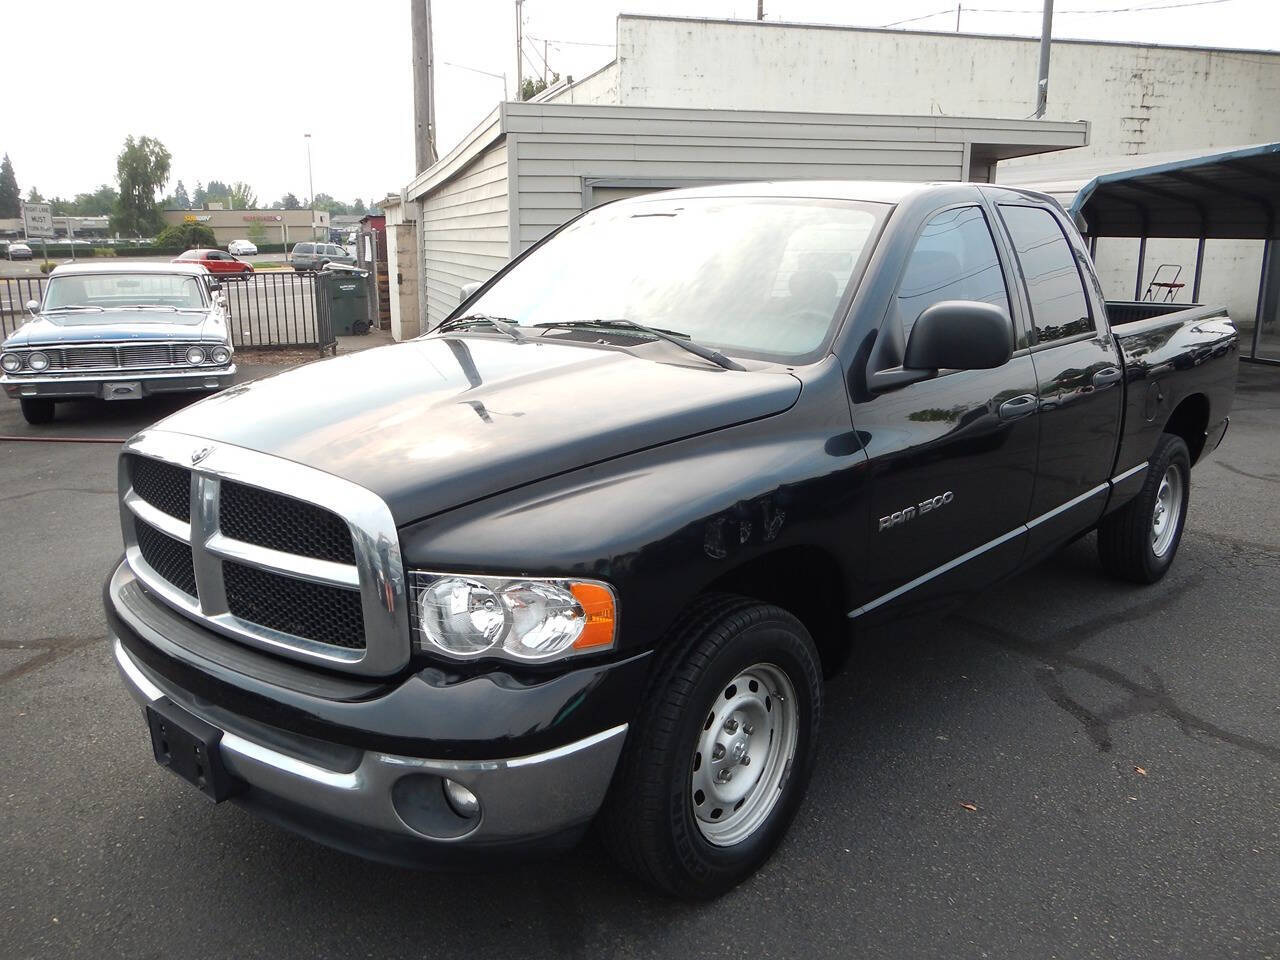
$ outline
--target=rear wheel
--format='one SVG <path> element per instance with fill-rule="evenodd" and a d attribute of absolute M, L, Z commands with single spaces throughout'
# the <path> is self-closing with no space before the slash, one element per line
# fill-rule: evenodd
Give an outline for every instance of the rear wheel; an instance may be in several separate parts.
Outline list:
<path fill-rule="evenodd" d="M 1149 463 L 1143 487 L 1137 496 L 1122 508 L 1105 518 L 1098 528 L 1098 550 L 1103 567 L 1113 576 L 1139 583 L 1154 583 L 1165 575 L 1177 551 L 1186 520 L 1190 486 L 1190 455 L 1184 439 L 1171 434 L 1163 434 Z"/>
<path fill-rule="evenodd" d="M 45 398 L 35 398 L 27 397 L 20 399 L 21 412 L 27 423 L 34 425 L 40 425 L 52 422 L 55 416 L 55 408 L 53 400 Z"/>
<path fill-rule="evenodd" d="M 641 879 L 670 895 L 692 898 L 716 897 L 745 879 L 766 861 L 780 842 L 800 804 L 811 772 L 822 701 L 821 669 L 814 643 L 802 624 L 781 608 L 739 597 L 712 596 L 691 607 L 671 634 L 640 713 L 632 728 L 599 823 L 606 843 L 621 864 Z"/>

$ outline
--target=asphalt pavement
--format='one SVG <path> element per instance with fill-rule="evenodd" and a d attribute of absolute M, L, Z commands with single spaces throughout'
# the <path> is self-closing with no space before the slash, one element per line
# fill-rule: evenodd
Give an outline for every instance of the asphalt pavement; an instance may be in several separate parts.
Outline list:
<path fill-rule="evenodd" d="M 808 799 L 782 848 L 758 875 L 718 902 L 690 905 L 656 897 L 615 870 L 594 840 L 560 860 L 485 874 L 433 875 L 370 864 L 281 831 L 228 804 L 215 807 L 153 763 L 139 711 L 118 683 L 104 636 L 99 586 L 120 551 L 113 444 L 0 441 L 0 772 L 0 957 L 487 957 L 713 957 L 1280 958 L 1280 522 L 1280 369 L 1241 365 L 1241 389 L 1224 447 L 1194 473 L 1189 527 L 1170 575 L 1145 589 L 1110 581 L 1098 570 L 1091 536 L 1036 569 L 984 593 L 945 619 L 900 625 L 866 640 L 843 675 L 830 682 L 821 750 Z M 123 437 L 174 407 L 172 402 L 93 406 L 40 432 L 21 423 L 16 404 L 0 400 L 0 435 Z"/>
<path fill-rule="evenodd" d="M 0 255 L 0 278 L 9 277 L 37 277 L 41 275 L 40 266 L 43 260 L 39 243 L 31 242 L 34 255 L 31 260 L 10 260 Z M 169 262 L 176 254 L 141 256 L 129 256 L 127 247 L 121 247 L 116 258 L 79 257 L 79 262 L 106 263 L 125 261 L 150 262 Z M 242 257 L 247 261 L 255 263 L 278 263 L 283 265 L 287 259 L 286 255 L 281 253 L 265 253 Z M 75 262 L 69 257 L 53 257 L 53 262 L 60 265 Z"/>

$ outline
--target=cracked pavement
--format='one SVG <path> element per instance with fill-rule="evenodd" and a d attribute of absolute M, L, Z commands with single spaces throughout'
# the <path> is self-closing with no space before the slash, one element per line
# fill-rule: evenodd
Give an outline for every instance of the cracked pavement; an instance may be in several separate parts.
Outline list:
<path fill-rule="evenodd" d="M 112 445 L 0 443 L 0 521 L 6 573 L 0 586 L 0 957 L 512 957 L 799 957 L 1280 958 L 1280 643 L 1280 369 L 1242 365 L 1240 392 L 1224 448 L 1194 472 L 1189 528 L 1170 576 L 1151 588 L 1109 581 L 1098 569 L 1090 536 L 1041 566 L 967 601 L 947 618 L 902 623 L 865 640 L 844 674 L 829 683 L 821 752 L 808 798 L 780 852 L 748 883 L 716 903 L 691 905 L 656 899 L 617 872 L 594 842 L 559 860 L 488 874 L 431 875 L 372 865 L 294 837 L 227 804 L 215 807 L 153 763 L 139 712 L 119 686 L 104 639 L 98 588 L 119 548 Z M 55 428 L 61 435 L 125 436 L 168 408 L 105 408 Z M 12 403 L 0 403 L 0 435 L 29 433 Z"/>

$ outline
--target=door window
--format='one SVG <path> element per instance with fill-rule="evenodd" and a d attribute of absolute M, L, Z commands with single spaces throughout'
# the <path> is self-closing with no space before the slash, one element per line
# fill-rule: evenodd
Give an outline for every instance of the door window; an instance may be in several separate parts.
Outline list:
<path fill-rule="evenodd" d="M 917 319 L 926 308 L 945 300 L 981 301 L 995 305 L 1009 315 L 1010 311 L 1007 289 L 991 233 L 982 210 L 976 205 L 943 210 L 931 218 L 920 233 L 908 262 L 894 301 L 894 308 L 901 324 L 905 343 Z"/>
<path fill-rule="evenodd" d="M 999 208 L 1014 245 L 1027 287 L 1036 341 L 1043 344 L 1094 331 L 1094 325 L 1076 258 L 1056 217 L 1042 208 L 1006 204 L 1000 204 Z"/>

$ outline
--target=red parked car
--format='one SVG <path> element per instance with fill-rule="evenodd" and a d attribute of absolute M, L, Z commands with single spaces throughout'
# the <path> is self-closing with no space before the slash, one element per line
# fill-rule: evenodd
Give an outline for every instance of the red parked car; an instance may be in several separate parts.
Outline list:
<path fill-rule="evenodd" d="M 248 280 L 255 272 L 251 265 L 225 251 L 214 249 L 193 249 L 184 252 L 172 260 L 173 263 L 201 263 L 213 274 L 225 278 L 238 278 Z"/>

